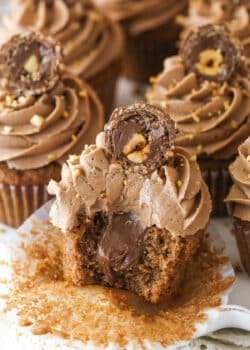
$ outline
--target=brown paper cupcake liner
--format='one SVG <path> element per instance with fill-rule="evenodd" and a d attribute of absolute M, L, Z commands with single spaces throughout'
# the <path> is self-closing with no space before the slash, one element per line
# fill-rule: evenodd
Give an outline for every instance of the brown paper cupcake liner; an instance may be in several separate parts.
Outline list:
<path fill-rule="evenodd" d="M 234 218 L 234 222 L 236 238 L 241 259 L 243 265 L 245 269 L 249 276 L 250 276 L 250 222 L 244 221 L 237 218 Z"/>
<path fill-rule="evenodd" d="M 86 82 L 97 92 L 97 94 L 100 100 L 103 105 L 105 114 L 105 121 L 107 121 L 113 110 L 113 106 L 115 97 L 116 89 L 116 84 L 121 74 L 122 66 L 122 59 L 120 58 L 115 61 L 103 71 L 98 74 Z M 81 79 L 85 80 L 84 76 L 80 76 Z"/>
<path fill-rule="evenodd" d="M 18 227 L 35 211 L 39 208 L 50 199 L 47 190 L 47 185 L 32 185 L 28 186 L 12 185 L 1 183 L 0 186 L 0 221 L 3 223 L 12 227 Z"/>
<path fill-rule="evenodd" d="M 150 77 L 158 74 L 162 69 L 164 60 L 169 56 L 171 56 L 177 53 L 177 43 L 180 32 L 180 28 L 173 21 L 158 28 L 153 31 L 144 33 L 140 35 L 134 36 L 126 34 L 126 40 L 125 42 L 126 46 L 123 63 L 125 76 L 129 79 L 141 83 L 148 83 Z"/>
<path fill-rule="evenodd" d="M 211 197 L 213 209 L 212 214 L 213 217 L 217 217 L 228 216 L 228 213 L 226 205 L 224 201 L 229 191 L 232 181 L 229 173 L 227 169 L 219 169 L 215 170 L 202 170 L 202 175 L 204 180 L 208 186 Z"/>

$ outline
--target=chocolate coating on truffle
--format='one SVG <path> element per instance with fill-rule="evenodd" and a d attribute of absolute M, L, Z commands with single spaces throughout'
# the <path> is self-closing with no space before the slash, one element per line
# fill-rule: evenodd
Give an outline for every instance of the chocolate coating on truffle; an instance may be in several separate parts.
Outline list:
<path fill-rule="evenodd" d="M 183 61 L 188 72 L 196 72 L 201 79 L 210 80 L 217 82 L 224 82 L 229 80 L 243 61 L 241 49 L 233 40 L 230 36 L 230 33 L 225 26 L 211 25 L 206 25 L 190 33 L 184 42 L 180 51 Z"/>
<path fill-rule="evenodd" d="M 117 108 L 112 115 L 110 121 L 105 128 L 107 147 L 111 153 L 112 157 L 117 161 L 121 162 L 124 167 L 135 166 L 143 166 L 144 171 L 151 173 L 166 163 L 168 151 L 174 148 L 175 132 L 175 128 L 174 123 L 170 117 L 160 108 L 143 103 L 137 103 L 128 107 Z"/>
<path fill-rule="evenodd" d="M 111 216 L 99 244 L 97 256 L 98 263 L 101 270 L 105 275 L 109 283 L 112 283 L 115 273 L 120 273 L 133 267 L 138 263 L 142 254 L 142 249 L 140 245 L 140 242 L 143 237 L 145 231 L 136 217 L 136 216 L 130 213 L 116 213 Z"/>
<path fill-rule="evenodd" d="M 62 61 L 62 55 L 60 46 L 53 41 L 52 39 L 43 37 L 41 34 L 37 34 L 32 32 L 28 32 L 14 36 L 0 48 L 0 71 L 1 87 L 3 88 L 9 93 L 13 95 L 18 95 L 22 94 L 27 95 L 37 95 L 48 91 L 52 89 L 60 78 L 60 65 Z"/>

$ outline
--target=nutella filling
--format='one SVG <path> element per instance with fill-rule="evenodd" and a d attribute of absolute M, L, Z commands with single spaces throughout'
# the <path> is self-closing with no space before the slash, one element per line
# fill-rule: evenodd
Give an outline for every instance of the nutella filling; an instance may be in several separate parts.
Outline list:
<path fill-rule="evenodd" d="M 129 270 L 139 262 L 142 252 L 142 247 L 140 246 L 140 242 L 143 237 L 145 231 L 140 222 L 133 213 L 116 213 L 111 216 L 107 226 L 101 238 L 98 249 L 97 258 L 101 271 L 105 274 L 110 284 L 115 277 L 113 274 Z"/>

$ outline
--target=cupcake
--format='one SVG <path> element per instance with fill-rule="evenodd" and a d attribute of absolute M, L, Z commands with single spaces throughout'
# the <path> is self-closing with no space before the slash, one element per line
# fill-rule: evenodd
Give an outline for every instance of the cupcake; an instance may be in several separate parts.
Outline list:
<path fill-rule="evenodd" d="M 78 153 L 85 143 L 91 143 L 103 126 L 103 114 L 102 107 L 96 95 L 89 86 L 64 69 L 62 62 L 61 47 L 52 40 L 31 32 L 14 36 L 0 48 L 0 144 L 1 148 L 0 157 L 0 220 L 7 225 L 17 227 L 35 210 L 48 200 L 46 187 L 50 179 L 60 180 L 61 164 L 70 153 Z"/>
<path fill-rule="evenodd" d="M 4 18 L 4 27 L 1 33 L 3 39 L 6 39 L 9 35 L 28 30 L 38 31 L 53 37 L 60 42 L 64 50 L 64 62 L 68 70 L 72 73 L 78 76 L 92 86 L 95 90 L 104 106 L 105 112 L 110 113 L 112 106 L 115 92 L 116 82 L 121 70 L 122 44 L 122 35 L 119 26 L 101 14 L 89 0 L 14 0 L 12 15 Z"/>
<path fill-rule="evenodd" d="M 233 185 L 225 201 L 229 204 L 230 212 L 234 219 L 235 230 L 238 246 L 243 264 L 248 274 L 250 275 L 250 137 L 248 137 L 246 141 L 238 147 L 238 156 L 234 162 L 229 166 L 229 170 L 234 184 Z"/>
<path fill-rule="evenodd" d="M 224 203 L 224 199 L 228 192 L 231 182 L 228 170 L 228 166 L 236 156 L 238 146 L 250 135 L 250 82 L 244 56 L 238 44 L 225 27 L 209 25 L 192 32 L 185 41 L 178 55 L 167 59 L 164 64 L 164 70 L 155 78 L 151 78 L 152 86 L 148 92 L 147 97 L 149 102 L 163 107 L 176 122 L 179 132 L 175 143 L 184 147 L 190 151 L 194 159 L 198 158 L 203 176 L 209 187 L 213 203 L 213 214 L 217 216 L 226 215 L 227 211 Z"/>
<path fill-rule="evenodd" d="M 227 23 L 230 29 L 236 37 L 238 37 L 244 47 L 246 56 L 250 59 L 250 38 L 249 40 L 250 32 L 250 4 L 249 0 L 191 0 L 187 17 L 179 16 L 177 22 L 184 27 L 183 36 L 184 38 L 190 30 L 209 24 L 222 24 Z"/>
<path fill-rule="evenodd" d="M 126 47 L 124 55 L 124 65 L 125 75 L 130 79 L 140 82 L 147 83 L 149 77 L 155 74 L 161 70 L 163 59 L 167 56 L 174 53 L 176 49 L 176 45 L 180 32 L 180 28 L 175 22 L 175 16 L 186 11 L 188 0 L 181 0 L 177 2 L 173 0 L 141 0 L 137 1 L 129 0 L 94 0 L 98 7 L 99 6 L 102 11 L 121 24 L 124 30 L 126 41 Z"/>
<path fill-rule="evenodd" d="M 52 223 L 62 230 L 64 238 L 63 244 L 64 256 L 64 278 L 78 286 L 96 284 L 130 291 L 142 297 L 147 301 L 155 304 L 167 300 L 178 292 L 187 264 L 199 247 L 211 210 L 210 196 L 207 187 L 203 181 L 196 161 L 192 159 L 188 151 L 180 147 L 175 147 L 175 130 L 173 121 L 162 109 L 143 103 L 137 103 L 130 106 L 116 109 L 112 115 L 110 121 L 105 127 L 104 131 L 97 136 L 96 144 L 85 148 L 79 157 L 71 157 L 63 167 L 61 182 L 51 181 L 49 185 L 49 193 L 57 196 L 51 210 Z"/>

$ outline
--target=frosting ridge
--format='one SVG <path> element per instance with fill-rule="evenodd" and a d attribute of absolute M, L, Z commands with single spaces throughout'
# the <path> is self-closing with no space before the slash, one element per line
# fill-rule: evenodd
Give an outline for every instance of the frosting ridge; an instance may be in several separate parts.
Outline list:
<path fill-rule="evenodd" d="M 246 141 L 238 147 L 238 156 L 236 160 L 229 166 L 229 170 L 234 183 L 226 200 L 232 208 L 232 212 L 233 216 L 238 218 L 244 221 L 250 221 L 250 137 L 248 137 Z"/>

